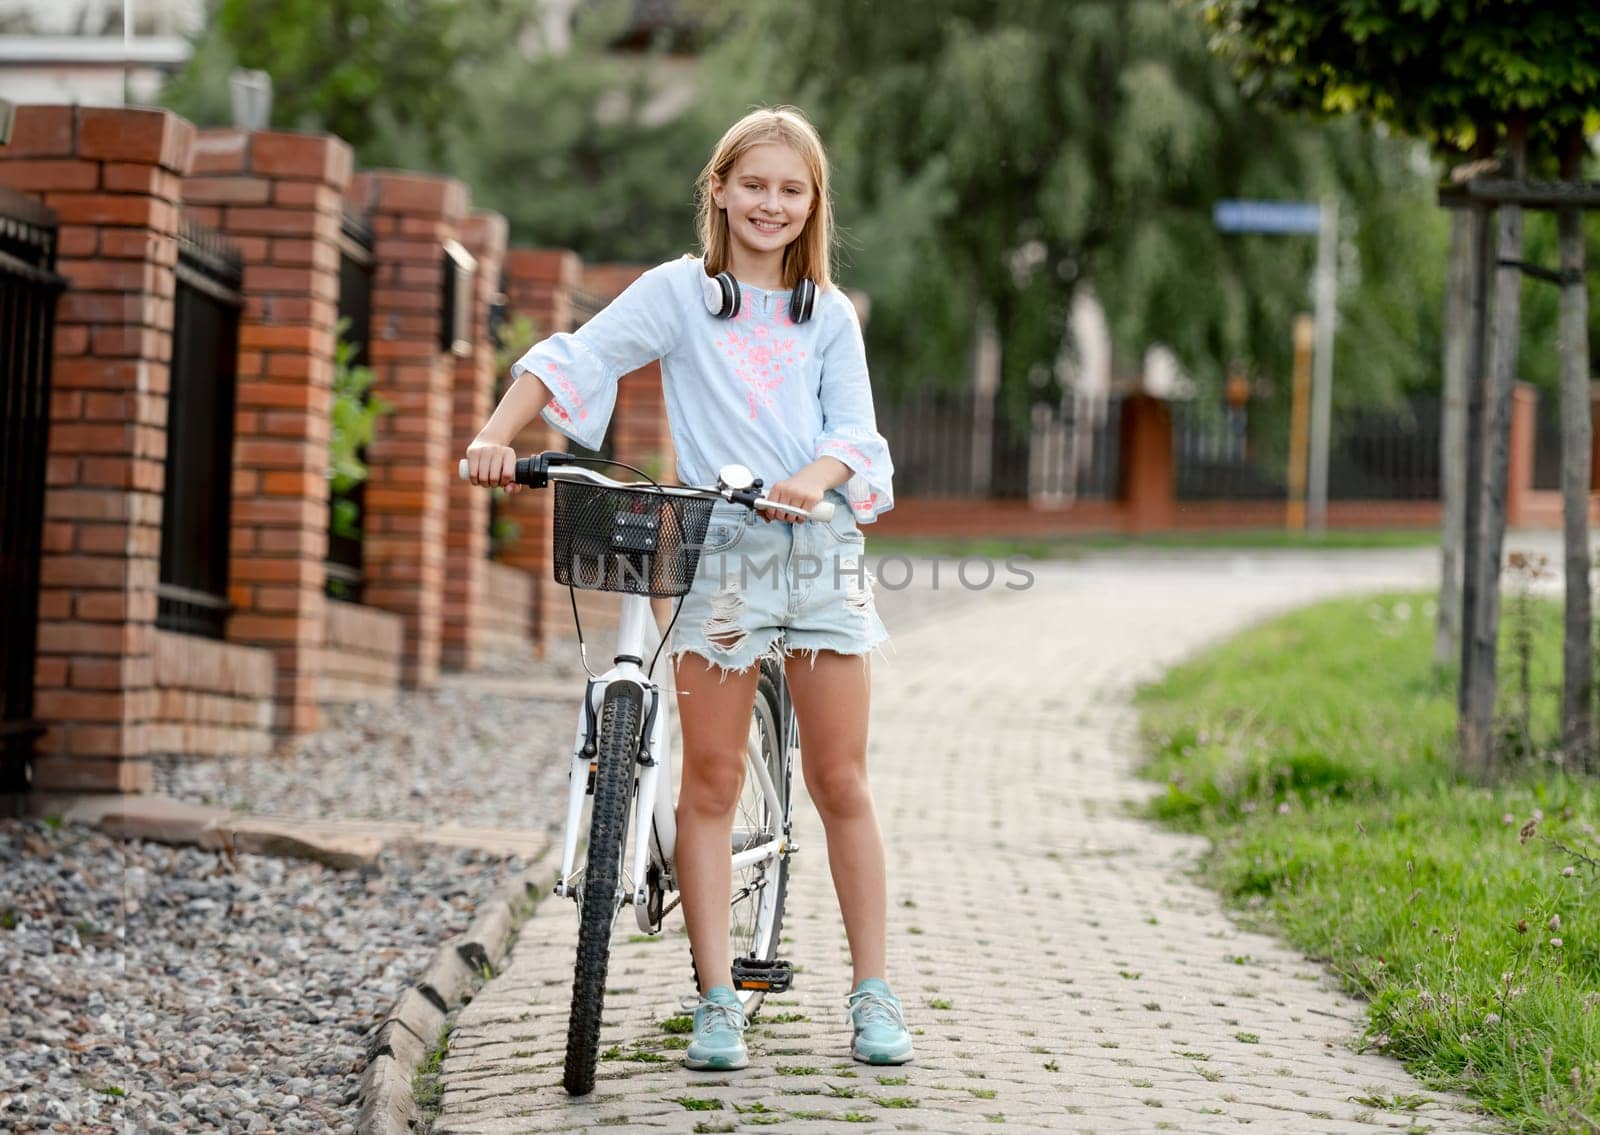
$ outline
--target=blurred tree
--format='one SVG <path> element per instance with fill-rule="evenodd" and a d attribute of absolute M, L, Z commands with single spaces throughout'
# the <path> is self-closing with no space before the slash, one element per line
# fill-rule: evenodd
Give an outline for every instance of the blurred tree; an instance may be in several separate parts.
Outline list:
<path fill-rule="evenodd" d="M 382 143 L 400 134 L 436 160 L 458 125 L 457 117 L 473 69 L 505 51 L 507 38 L 521 20 L 508 0 L 348 0 L 214 0 L 188 69 L 167 88 L 163 102 L 204 126 L 230 122 L 228 75 L 234 67 L 261 69 L 271 74 L 275 88 L 271 123 L 280 128 L 327 131 L 350 141 L 364 165 L 387 165 L 392 152 Z"/>
<path fill-rule="evenodd" d="M 728 17 L 712 0 L 679 0 L 672 20 L 649 18 L 629 0 L 592 0 L 560 20 L 561 10 L 503 0 L 288 0 L 217 0 L 188 67 L 164 92 L 165 103 L 203 126 L 230 122 L 229 73 L 238 66 L 261 68 L 274 77 L 274 126 L 333 132 L 353 144 L 358 165 L 437 171 L 461 177 L 472 187 L 474 204 L 506 214 L 514 243 L 570 247 L 592 260 L 649 260 L 688 250 L 694 241 L 693 181 L 747 83 L 745 72 L 714 52 Z"/>
<path fill-rule="evenodd" d="M 1202 7 L 1216 47 L 1233 65 L 1248 87 L 1274 104 L 1336 114 L 1355 113 L 1453 150 L 1474 146 L 1480 158 L 1503 139 L 1505 175 L 1518 180 L 1530 168 L 1575 179 L 1580 173 L 1584 131 L 1600 125 L 1600 7 L 1515 0 L 1345 0 L 1336 7 L 1307 0 L 1204 0 Z M 1466 369 L 1473 382 L 1487 369 L 1489 389 L 1481 425 L 1476 409 L 1479 388 L 1472 384 L 1464 477 L 1463 640 L 1459 739 L 1463 769 L 1481 777 L 1494 769 L 1497 754 L 1491 742 L 1499 616 L 1498 594 L 1505 515 L 1511 386 L 1518 374 L 1523 278 L 1514 264 L 1524 256 L 1522 209 L 1508 205 L 1498 209 L 1496 240 L 1488 242 L 1486 214 L 1473 212 L 1474 244 L 1496 258 L 1492 334 L 1485 357 Z M 1573 763 L 1592 766 L 1592 661 L 1587 524 L 1590 471 L 1588 314 L 1583 306 L 1584 233 L 1575 211 L 1561 219 L 1561 260 L 1568 273 L 1561 310 L 1566 578 L 1563 744 Z M 1444 579 L 1453 586 L 1451 533 L 1446 525 Z M 1465 242 L 1458 240 L 1454 255 L 1466 255 Z"/>
<path fill-rule="evenodd" d="M 1426 207 L 1431 178 L 1416 150 L 1351 126 L 1317 127 L 1250 103 L 1211 54 L 1195 16 L 1161 0 L 1114 4 L 1052 0 L 817 0 L 800 7 L 748 8 L 743 31 L 773 98 L 791 97 L 816 116 L 838 165 L 842 215 L 852 222 L 853 279 L 875 296 L 869 335 L 880 356 L 896 360 L 891 385 L 961 381 L 978 312 L 991 312 L 1004 344 L 1003 382 L 1014 411 L 1053 380 L 1053 364 L 1064 344 L 1072 289 L 1087 279 L 1105 307 L 1124 374 L 1152 342 L 1165 342 L 1206 391 L 1216 392 L 1230 364 L 1275 377 L 1288 373 L 1292 314 L 1307 307 L 1312 241 L 1219 235 L 1210 216 L 1215 200 L 1232 196 L 1303 199 L 1339 194 L 1352 221 L 1343 256 L 1343 331 L 1337 353 L 1339 399 L 1359 404 L 1433 382 L 1437 367 L 1419 348 L 1436 318 L 1418 296 L 1438 291 L 1445 225 Z"/>

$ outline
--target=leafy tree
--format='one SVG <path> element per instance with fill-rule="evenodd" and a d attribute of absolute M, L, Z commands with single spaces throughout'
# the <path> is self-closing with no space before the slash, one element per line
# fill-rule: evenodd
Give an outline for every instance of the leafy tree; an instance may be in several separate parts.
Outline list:
<path fill-rule="evenodd" d="M 960 380 L 978 313 L 992 312 L 1004 346 L 1004 385 L 1018 403 L 1052 382 L 1051 365 L 1064 344 L 1072 290 L 1089 280 L 1105 307 L 1124 368 L 1154 341 L 1166 342 L 1195 376 L 1214 390 L 1232 363 L 1274 376 L 1288 374 L 1291 316 L 1306 305 L 1312 242 L 1218 234 L 1211 206 L 1220 197 L 1316 198 L 1328 192 L 1354 199 L 1357 223 L 1346 266 L 1362 281 L 1346 299 L 1347 326 L 1385 331 L 1341 339 L 1339 390 L 1354 400 L 1431 380 L 1433 369 L 1408 338 L 1416 300 L 1401 302 L 1409 317 L 1393 331 L 1377 314 L 1396 299 L 1395 277 L 1411 279 L 1417 252 L 1443 241 L 1443 225 L 1408 221 L 1395 196 L 1420 206 L 1426 183 L 1400 145 L 1350 127 L 1318 128 L 1249 103 L 1210 54 L 1196 19 L 1162 0 L 1113 4 L 1041 0 L 888 0 L 868 6 L 845 0 L 817 0 L 802 7 L 754 11 L 746 26 L 769 99 L 792 98 L 817 117 L 837 161 L 842 215 L 854 221 L 852 278 L 875 296 L 869 336 L 878 356 L 893 359 L 898 385 Z"/>
<path fill-rule="evenodd" d="M 1568 149 L 1567 177 L 1577 173 L 1571 140 L 1600 122 L 1600 7 L 1539 4 L 1528 0 L 1345 0 L 1337 6 L 1298 0 L 1204 0 L 1202 6 L 1217 49 L 1230 59 L 1249 87 L 1279 105 L 1362 115 L 1451 150 L 1474 146 L 1483 155 L 1505 129 L 1511 175 L 1523 175 L 1525 146 L 1531 144 L 1535 167 L 1553 168 L 1559 145 Z M 1493 763 L 1488 731 L 1494 708 L 1499 565 L 1504 526 L 1506 404 L 1517 361 L 1521 282 L 1512 270 L 1501 268 L 1496 284 L 1496 334 L 1492 349 L 1490 460 L 1481 490 L 1486 516 L 1481 562 L 1467 562 L 1465 569 L 1482 590 L 1481 604 L 1468 586 L 1463 623 L 1469 634 L 1463 660 L 1460 739 L 1464 767 L 1481 774 Z M 1586 475 L 1567 477 L 1567 673 L 1564 711 L 1569 749 L 1591 750 Z M 1587 317 L 1575 304 L 1564 311 L 1566 347 L 1580 356 L 1570 361 L 1566 414 L 1587 420 L 1587 345 L 1580 346 Z M 1521 209 L 1502 208 L 1496 254 L 1502 262 L 1522 255 Z M 1563 264 L 1582 264 L 1582 233 L 1575 218 L 1563 228 Z M 1466 516 L 1470 550 L 1479 488 L 1469 477 Z M 1568 444 L 1567 460 L 1588 463 L 1587 446 Z M 1569 441 L 1581 443 L 1583 431 L 1568 432 Z"/>
<path fill-rule="evenodd" d="M 475 67 L 503 51 L 519 20 L 505 0 L 320 0 L 214 0 L 189 67 L 164 91 L 163 102 L 204 126 L 230 122 L 228 75 L 235 66 L 263 70 L 273 77 L 272 124 L 277 128 L 332 132 L 349 142 L 364 165 L 387 165 L 397 153 L 394 142 L 402 137 L 437 161 L 452 133 Z"/>

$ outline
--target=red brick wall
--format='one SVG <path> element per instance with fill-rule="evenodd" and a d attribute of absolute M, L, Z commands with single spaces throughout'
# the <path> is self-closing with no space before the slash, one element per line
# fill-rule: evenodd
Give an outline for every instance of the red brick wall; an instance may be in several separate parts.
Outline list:
<path fill-rule="evenodd" d="M 507 303 L 511 313 L 532 319 L 536 338 L 574 329 L 575 323 L 572 295 L 583 277 L 581 259 L 571 251 L 544 249 L 508 249 L 505 260 Z M 562 618 L 554 606 L 557 599 L 566 602 L 565 589 L 555 587 L 550 566 L 550 534 L 553 494 L 541 491 L 523 491 L 501 499 L 501 515 L 518 528 L 517 538 L 502 542 L 496 561 L 526 571 L 532 580 L 529 634 L 541 654 L 553 620 Z M 520 456 L 565 446 L 565 439 L 537 417 L 512 442 Z M 531 343 L 518 345 L 525 350 Z"/>
<path fill-rule="evenodd" d="M 532 615 L 533 580 L 525 571 L 485 560 L 484 586 L 477 599 L 478 605 L 475 615 L 480 631 L 479 648 L 483 656 L 522 658 L 527 655 L 532 644 L 526 628 L 531 625 Z"/>
<path fill-rule="evenodd" d="M 40 195 L 60 219 L 58 270 L 73 281 L 58 306 L 41 572 L 36 715 L 50 727 L 39 743 L 34 784 L 40 790 L 144 791 L 150 787 L 150 724 L 157 712 L 155 668 L 157 598 L 180 179 L 187 168 L 194 139 L 193 126 L 166 111 L 25 105 L 18 108 L 11 145 L 0 149 L 0 182 Z"/>
<path fill-rule="evenodd" d="M 317 669 L 322 641 L 328 513 L 328 465 L 339 279 L 339 234 L 342 194 L 352 175 L 349 145 L 331 136 L 227 129 L 201 133 L 192 174 L 182 186 L 189 214 L 225 232 L 239 246 L 245 262 L 239 348 L 229 593 L 236 610 L 229 624 L 229 639 L 272 649 L 276 662 L 276 728 L 299 734 L 317 728 Z"/>
<path fill-rule="evenodd" d="M 327 604 L 324 612 L 323 647 L 317 673 L 316 695 L 320 704 L 360 701 L 393 701 L 400 685 L 404 622 L 400 616 L 359 604 L 335 601 Z"/>
<path fill-rule="evenodd" d="M 274 659 L 270 651 L 157 629 L 155 640 L 155 683 L 159 692 L 157 710 L 150 731 L 151 753 L 194 757 L 217 756 L 263 756 L 271 750 L 273 717 Z"/>
<path fill-rule="evenodd" d="M 467 188 L 455 178 L 377 170 L 355 177 L 349 197 L 372 216 L 376 262 L 373 297 L 371 364 L 376 376 L 373 392 L 395 406 L 395 412 L 380 418 L 370 455 L 364 523 L 365 601 L 405 618 L 402 682 L 411 687 L 430 687 L 435 681 L 440 667 L 448 499 L 458 457 L 452 446 L 452 389 L 456 363 L 439 347 L 444 242 L 458 239 L 467 209 Z"/>
<path fill-rule="evenodd" d="M 482 601 L 487 588 L 490 491 L 472 486 L 452 476 L 449 482 L 448 545 L 444 600 L 442 665 L 454 670 L 475 670 L 480 666 L 484 640 L 507 616 L 490 611 Z M 464 222 L 462 242 L 477 259 L 478 268 L 472 308 L 473 352 L 455 361 L 450 458 L 458 460 L 492 411 L 496 376 L 495 351 L 489 337 L 487 319 L 490 302 L 498 294 L 507 233 L 506 219 L 498 213 L 476 210 Z M 525 622 L 516 628 L 525 639 L 531 630 Z"/>

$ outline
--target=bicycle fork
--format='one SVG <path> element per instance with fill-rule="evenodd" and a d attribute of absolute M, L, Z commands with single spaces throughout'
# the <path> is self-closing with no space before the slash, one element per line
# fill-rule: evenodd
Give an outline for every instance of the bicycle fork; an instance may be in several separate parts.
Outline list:
<path fill-rule="evenodd" d="M 553 889 L 557 896 L 578 899 L 574 873 L 585 798 L 590 794 L 598 760 L 597 741 L 599 721 L 607 690 L 615 682 L 629 682 L 639 687 L 642 697 L 642 729 L 634 758 L 631 847 L 620 874 L 617 901 L 639 907 L 641 928 L 657 930 L 662 912 L 654 911 L 648 920 L 645 915 L 650 896 L 646 881 L 652 862 L 652 834 L 657 842 L 655 864 L 662 869 L 662 887 L 669 883 L 667 867 L 672 861 L 675 828 L 669 792 L 662 793 L 662 775 L 671 776 L 670 747 L 667 740 L 670 708 L 665 690 L 649 680 L 641 667 L 637 647 L 645 639 L 645 620 L 653 617 L 647 598 L 629 595 L 622 600 L 617 657 L 612 669 L 588 682 L 575 733 L 560 875 Z"/>

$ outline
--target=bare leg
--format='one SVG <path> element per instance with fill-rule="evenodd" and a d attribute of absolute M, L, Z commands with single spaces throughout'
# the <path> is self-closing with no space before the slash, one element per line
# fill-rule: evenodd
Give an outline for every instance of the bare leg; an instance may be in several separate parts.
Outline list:
<path fill-rule="evenodd" d="M 703 994 L 716 985 L 731 984 L 730 942 L 731 840 L 733 818 L 743 781 L 751 716 L 759 675 L 759 666 L 726 675 L 693 653 L 676 659 L 675 678 L 683 743 L 683 776 L 676 809 L 676 866 L 682 906 Z"/>
<path fill-rule="evenodd" d="M 797 654 L 785 666 L 799 724 L 805 782 L 825 827 L 830 868 L 846 930 L 853 966 L 853 984 L 867 978 L 886 978 L 886 874 L 884 848 L 869 787 L 866 766 L 870 682 L 869 659 L 820 650 L 813 668 L 809 657 Z"/>

